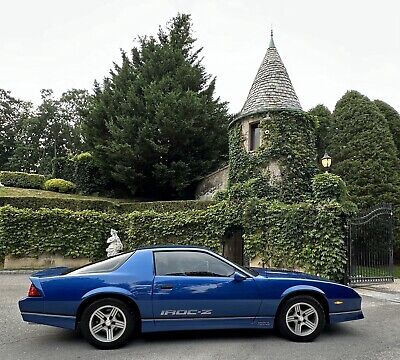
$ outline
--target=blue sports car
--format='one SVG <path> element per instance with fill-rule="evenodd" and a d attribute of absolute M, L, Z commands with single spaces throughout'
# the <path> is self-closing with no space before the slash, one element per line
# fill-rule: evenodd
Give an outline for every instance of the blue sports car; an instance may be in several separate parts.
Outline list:
<path fill-rule="evenodd" d="M 297 341 L 311 341 L 319 335 L 326 324 L 360 319 L 364 318 L 361 308 L 361 298 L 354 290 L 346 286 L 303 273 L 280 271 L 257 268 L 244 268 L 206 249 L 186 246 L 142 248 L 73 270 L 65 268 L 55 268 L 37 272 L 32 277 L 28 296 L 18 301 L 23 320 L 29 322 L 79 330 L 91 345 L 104 349 L 117 348 L 124 344 L 135 334 L 142 332 L 153 332 L 179 330 L 256 328 L 261 329 L 277 328 L 286 338 Z"/>

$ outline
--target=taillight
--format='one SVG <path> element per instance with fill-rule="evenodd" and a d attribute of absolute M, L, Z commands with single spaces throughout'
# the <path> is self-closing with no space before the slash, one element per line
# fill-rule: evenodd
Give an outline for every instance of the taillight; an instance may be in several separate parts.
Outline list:
<path fill-rule="evenodd" d="M 28 297 L 40 297 L 41 295 L 41 294 L 37 288 L 32 284 L 31 284 L 29 289 L 28 292 Z"/>

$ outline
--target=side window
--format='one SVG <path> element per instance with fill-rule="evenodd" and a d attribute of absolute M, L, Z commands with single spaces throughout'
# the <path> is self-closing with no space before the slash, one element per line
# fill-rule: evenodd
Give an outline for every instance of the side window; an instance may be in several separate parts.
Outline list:
<path fill-rule="evenodd" d="M 257 121 L 257 123 L 251 123 L 250 125 L 249 138 L 250 136 L 249 143 L 249 150 L 252 151 L 257 150 L 260 146 L 260 125 Z"/>
<path fill-rule="evenodd" d="M 81 268 L 69 272 L 69 274 L 86 274 L 102 272 L 110 272 L 117 269 L 119 267 L 134 253 L 130 252 L 126 253 L 112 257 L 102 261 L 87 265 Z"/>
<path fill-rule="evenodd" d="M 235 268 L 211 255 L 205 253 L 192 251 L 161 251 L 155 253 L 156 275 L 167 275 L 171 276 L 175 275 L 188 276 L 204 276 L 227 277 L 232 276 L 235 271 Z"/>

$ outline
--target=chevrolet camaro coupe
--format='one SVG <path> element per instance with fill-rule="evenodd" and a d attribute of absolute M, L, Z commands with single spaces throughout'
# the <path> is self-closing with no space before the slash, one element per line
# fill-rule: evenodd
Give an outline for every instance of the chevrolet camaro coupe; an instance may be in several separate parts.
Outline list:
<path fill-rule="evenodd" d="M 137 333 L 183 330 L 256 328 L 261 329 L 275 328 L 284 336 L 295 341 L 312 341 L 321 333 L 327 323 L 336 323 L 363 318 L 360 296 L 351 288 L 319 277 L 298 272 L 294 272 L 242 267 L 206 249 L 186 246 L 142 248 L 76 269 L 56 268 L 40 271 L 30 277 L 31 283 L 27 296 L 18 302 L 23 321 L 79 330 L 90 344 L 102 349 L 118 348 L 124 344 Z"/>

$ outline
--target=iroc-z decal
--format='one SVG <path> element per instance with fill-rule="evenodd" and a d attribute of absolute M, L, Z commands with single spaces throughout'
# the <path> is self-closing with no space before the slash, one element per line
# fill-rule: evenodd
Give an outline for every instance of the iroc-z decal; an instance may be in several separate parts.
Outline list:
<path fill-rule="evenodd" d="M 162 310 L 161 312 L 161 316 L 177 316 L 196 315 L 212 315 L 212 310 L 206 309 L 208 310 L 201 310 L 193 309 L 187 310 L 181 309 L 179 310 Z"/>

